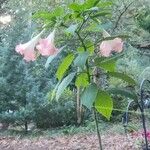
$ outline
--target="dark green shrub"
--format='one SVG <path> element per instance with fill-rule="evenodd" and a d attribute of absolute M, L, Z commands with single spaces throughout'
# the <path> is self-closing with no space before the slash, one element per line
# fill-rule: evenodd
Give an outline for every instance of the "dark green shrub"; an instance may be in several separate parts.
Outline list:
<path fill-rule="evenodd" d="M 43 105 L 37 109 L 35 109 L 35 116 L 34 121 L 37 127 L 40 128 L 44 128 L 57 127 L 67 125 L 75 124 L 76 120 L 75 98 L 73 94 L 70 90 L 66 90 L 62 96 L 59 101 L 54 100 L 50 101 L 46 104 Z"/>

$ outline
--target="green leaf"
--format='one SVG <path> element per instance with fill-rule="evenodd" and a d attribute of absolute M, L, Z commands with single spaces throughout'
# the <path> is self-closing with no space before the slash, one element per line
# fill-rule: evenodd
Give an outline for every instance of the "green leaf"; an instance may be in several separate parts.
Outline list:
<path fill-rule="evenodd" d="M 46 70 L 49 66 L 49 65 L 52 61 L 57 55 L 51 55 L 53 56 L 49 56 L 45 64 L 45 65 Z"/>
<path fill-rule="evenodd" d="M 87 2 L 86 0 L 84 4 L 83 4 L 86 9 L 89 9 L 94 7 L 101 1 L 99 0 L 87 0 Z"/>
<path fill-rule="evenodd" d="M 98 18 L 96 17 L 102 17 L 107 15 L 111 15 L 111 13 L 106 11 L 101 11 L 103 12 L 99 12 L 91 16 L 91 18 L 96 18 L 94 17 Z"/>
<path fill-rule="evenodd" d="M 58 88 L 59 84 L 60 86 L 61 81 L 59 81 L 56 85 L 54 89 L 52 91 L 51 96 L 51 100 L 53 100 L 56 94 L 56 92 Z"/>
<path fill-rule="evenodd" d="M 47 69 L 52 61 L 54 60 L 52 59 L 55 59 L 58 55 L 66 46 L 64 46 L 60 48 L 58 53 L 54 55 L 48 57 L 48 58 L 45 64 L 45 68 Z"/>
<path fill-rule="evenodd" d="M 107 2 L 101 1 L 98 5 L 98 7 L 105 9 L 103 8 L 108 7 L 112 5 L 113 3 L 110 1 L 105 1 Z"/>
<path fill-rule="evenodd" d="M 92 32 L 97 32 L 95 33 L 99 32 L 102 32 L 102 28 L 103 29 L 101 25 L 101 24 L 93 22 L 91 22 L 87 28 L 86 30 Z M 96 18 L 96 20 L 97 20 L 97 19 Z"/>
<path fill-rule="evenodd" d="M 37 19 L 42 19 L 49 20 L 53 17 L 52 13 L 45 11 L 40 11 L 36 13 L 31 17 Z"/>
<path fill-rule="evenodd" d="M 116 63 L 118 59 L 119 58 L 121 58 L 119 57 L 123 55 L 119 55 L 117 56 L 112 57 L 108 58 L 104 57 L 99 57 L 95 58 L 94 63 L 95 61 L 95 65 L 107 71 L 113 71 L 111 72 L 115 71 Z"/>
<path fill-rule="evenodd" d="M 70 83 L 73 79 L 75 75 L 75 73 L 72 73 L 70 74 L 62 80 L 63 81 L 59 84 L 56 94 L 56 100 L 58 100 L 59 99 L 61 95 Z"/>
<path fill-rule="evenodd" d="M 116 88 L 112 88 L 107 90 L 110 94 L 119 95 L 132 99 L 137 100 L 138 98 L 136 93 L 135 92 L 124 89 Z"/>
<path fill-rule="evenodd" d="M 92 8 L 85 10 L 88 11 L 94 11 L 92 12 L 97 11 L 100 9 L 97 7 L 92 7 Z"/>
<path fill-rule="evenodd" d="M 76 81 L 75 80 L 75 85 L 78 87 L 86 87 L 90 84 L 89 83 L 88 79 L 89 80 L 88 78 L 88 74 L 86 73 L 82 73 L 78 75 Z"/>
<path fill-rule="evenodd" d="M 98 4 L 100 0 L 86 0 L 88 1 L 84 1 L 86 2 L 82 4 L 74 3 L 70 4 L 69 7 L 71 9 L 76 12 L 83 12 L 91 10 L 91 11 L 95 10 L 93 11 L 97 10 L 96 4 L 97 5 Z"/>
<path fill-rule="evenodd" d="M 80 11 L 84 10 L 84 6 L 77 3 L 73 3 L 69 5 L 69 8 L 74 11 L 77 12 L 82 12 Z"/>
<path fill-rule="evenodd" d="M 86 41 L 85 46 L 86 44 L 87 50 L 90 54 L 93 54 L 95 47 L 94 48 L 94 43 L 91 41 Z"/>
<path fill-rule="evenodd" d="M 110 61 L 104 61 L 99 64 L 99 68 L 100 67 L 107 71 L 115 71 L 116 65 L 116 60 L 112 60 Z"/>
<path fill-rule="evenodd" d="M 94 1 L 94 5 L 92 6 L 94 6 L 98 5 L 101 0 L 94 0 L 93 3 Z"/>
<path fill-rule="evenodd" d="M 100 113 L 109 120 L 110 119 L 113 108 L 113 103 L 112 99 L 108 93 L 104 91 L 98 91 L 97 96 L 95 102 L 95 107 L 99 113 Z"/>
<path fill-rule="evenodd" d="M 74 61 L 75 66 L 77 66 L 81 68 L 84 68 L 86 61 L 89 55 L 89 53 L 87 52 L 83 52 L 79 53 L 79 54 Z"/>
<path fill-rule="evenodd" d="M 70 25 L 66 30 L 66 32 L 72 34 L 73 36 L 78 26 L 77 24 L 73 25 Z"/>
<path fill-rule="evenodd" d="M 64 74 L 67 70 L 71 64 L 74 58 L 74 54 L 68 54 L 63 60 L 61 64 L 60 64 L 56 73 L 56 77 L 60 80 L 61 80 Z"/>
<path fill-rule="evenodd" d="M 63 15 L 64 13 L 64 8 L 62 7 L 56 7 L 56 8 L 53 12 L 53 16 L 58 17 Z"/>
<path fill-rule="evenodd" d="M 127 75 L 123 73 L 117 72 L 108 72 L 107 74 L 112 77 L 113 77 L 124 80 L 125 81 L 132 85 L 136 85 L 136 81 Z"/>
<path fill-rule="evenodd" d="M 50 20 L 54 17 L 59 17 L 63 15 L 64 13 L 64 9 L 60 7 L 57 7 L 57 8 L 50 12 L 48 11 L 40 11 L 36 13 L 32 16 L 33 18 L 38 19 L 38 18 L 41 19 L 46 20 Z"/>
<path fill-rule="evenodd" d="M 82 52 L 84 52 L 84 48 L 82 47 L 78 47 L 77 50 L 79 53 Z"/>
<path fill-rule="evenodd" d="M 98 89 L 96 85 L 94 84 L 92 84 L 88 86 L 84 91 L 81 96 L 81 104 L 83 104 L 85 106 L 89 109 L 91 109 L 93 106 L 93 104 L 97 95 Z"/>
<path fill-rule="evenodd" d="M 100 9 L 97 7 L 91 7 L 93 8 L 86 9 L 85 8 L 84 13 L 89 13 L 96 12 Z"/>

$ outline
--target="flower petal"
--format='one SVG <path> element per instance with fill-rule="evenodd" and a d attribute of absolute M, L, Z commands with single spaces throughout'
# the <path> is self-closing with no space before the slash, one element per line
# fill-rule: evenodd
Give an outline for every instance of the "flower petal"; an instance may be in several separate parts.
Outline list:
<path fill-rule="evenodd" d="M 43 29 L 43 31 L 33 38 L 28 42 L 24 44 L 21 44 L 17 45 L 15 49 L 17 53 L 21 53 L 19 54 L 24 55 L 24 59 L 27 61 L 34 61 L 36 58 L 34 48 L 35 50 L 35 47 L 39 40 L 41 35 L 44 31 Z"/>
<path fill-rule="evenodd" d="M 109 57 L 110 56 L 112 51 L 112 47 L 111 40 L 107 41 L 103 41 L 100 46 L 100 54 L 105 57 Z"/>
<path fill-rule="evenodd" d="M 55 30 L 51 33 L 50 34 L 47 38 L 43 39 L 40 40 L 38 45 L 36 47 L 39 51 L 41 55 L 46 56 L 54 55 L 54 54 L 58 52 L 58 49 L 55 47 L 54 42 L 54 38 Z"/>
<path fill-rule="evenodd" d="M 121 38 L 116 38 L 112 41 L 112 45 L 113 51 L 118 52 L 118 53 L 122 52 L 123 48 L 123 42 Z"/>

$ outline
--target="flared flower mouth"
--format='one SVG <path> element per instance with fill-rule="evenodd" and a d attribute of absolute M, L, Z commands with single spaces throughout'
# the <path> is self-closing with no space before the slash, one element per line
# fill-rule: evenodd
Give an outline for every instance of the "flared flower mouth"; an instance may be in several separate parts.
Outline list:
<path fill-rule="evenodd" d="M 55 30 L 52 32 L 51 32 L 47 38 L 43 39 L 40 40 L 38 45 L 36 47 L 38 51 L 39 51 L 41 55 L 46 56 L 48 56 L 56 54 L 58 50 L 55 46 L 54 41 L 55 34 Z"/>
<path fill-rule="evenodd" d="M 100 52 L 99 52 L 101 56 L 107 57 L 111 56 L 112 53 L 115 52 L 119 53 L 122 52 L 123 48 L 123 42 L 121 38 L 115 38 L 111 40 L 106 40 L 101 43 L 100 46 Z M 105 33 L 104 31 L 103 35 L 105 38 L 109 36 L 110 36 L 104 29 Z"/>
<path fill-rule="evenodd" d="M 36 56 L 35 47 L 37 43 L 38 43 L 42 33 L 45 31 L 43 29 L 43 31 L 33 38 L 28 42 L 24 44 L 21 44 L 17 45 L 15 49 L 17 53 L 18 53 L 24 56 L 24 59 L 27 61 L 32 61 L 36 60 Z"/>
<path fill-rule="evenodd" d="M 40 38 L 42 33 L 45 31 L 43 30 L 42 32 L 33 38 L 28 42 L 24 44 L 20 44 L 16 46 L 16 52 L 24 56 L 24 59 L 27 61 L 32 61 L 36 60 L 36 54 L 35 47 L 42 56 L 50 56 L 58 53 L 58 49 L 55 47 L 54 40 L 55 34 L 55 30 L 49 34 L 49 36 L 47 38 L 43 39 Z"/>

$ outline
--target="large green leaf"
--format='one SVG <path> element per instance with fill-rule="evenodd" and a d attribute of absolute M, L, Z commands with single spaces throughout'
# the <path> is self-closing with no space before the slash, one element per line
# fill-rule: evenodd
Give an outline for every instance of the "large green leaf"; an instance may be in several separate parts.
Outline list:
<path fill-rule="evenodd" d="M 86 0 L 84 4 L 83 3 L 84 12 L 89 12 L 87 13 L 92 12 L 96 12 L 100 9 L 97 7 L 97 4 L 101 1 L 99 0 Z"/>
<path fill-rule="evenodd" d="M 113 103 L 112 99 L 108 93 L 104 91 L 98 91 L 97 96 L 95 102 L 95 107 L 99 113 L 100 113 L 109 120 L 110 119 L 113 108 Z"/>
<path fill-rule="evenodd" d="M 86 87 L 90 84 L 89 83 L 88 79 L 89 80 L 88 78 L 88 74 L 86 73 L 82 73 L 78 75 L 76 81 L 75 80 L 75 85 L 78 87 Z"/>
<path fill-rule="evenodd" d="M 111 72 L 115 71 L 116 64 L 117 60 L 123 55 L 116 55 L 118 56 L 114 56 L 109 58 L 103 57 L 99 57 L 95 58 L 94 63 L 95 61 L 95 65 L 107 71 L 113 71 Z"/>
<path fill-rule="evenodd" d="M 84 10 L 84 6 L 80 4 L 76 3 L 73 3 L 69 5 L 69 8 L 74 11 L 76 12 L 80 12 Z"/>
<path fill-rule="evenodd" d="M 85 53 L 89 52 L 89 54 L 93 54 L 95 47 L 94 48 L 94 43 L 92 41 L 88 40 L 86 42 L 85 40 L 85 45 L 87 48 L 87 52 Z M 77 50 L 77 51 L 81 53 L 81 52 L 85 52 L 84 47 L 80 46 L 82 47 L 78 47 Z"/>
<path fill-rule="evenodd" d="M 93 7 L 89 9 L 87 9 L 83 12 L 96 12 L 100 9 L 97 7 Z"/>
<path fill-rule="evenodd" d="M 94 9 L 97 7 L 95 7 L 99 2 L 101 0 L 86 0 L 88 1 L 84 1 L 86 2 L 82 4 L 77 3 L 73 3 L 69 5 L 69 8 L 76 12 L 83 12 L 91 10 L 91 11 L 96 10 L 98 9 Z"/>
<path fill-rule="evenodd" d="M 39 17 L 39 19 L 50 20 L 53 16 L 53 14 L 47 11 L 40 11 L 36 13 L 31 17 L 38 19 Z"/>
<path fill-rule="evenodd" d="M 89 109 L 91 109 L 93 106 L 93 104 L 97 95 L 98 89 L 96 85 L 94 84 L 92 84 L 88 86 L 84 91 L 81 96 L 81 103 Z"/>
<path fill-rule="evenodd" d="M 91 18 L 96 18 L 94 17 L 98 18 L 96 17 L 102 17 L 107 15 L 111 15 L 111 13 L 107 11 L 102 11 L 100 12 L 99 12 L 91 16 Z"/>
<path fill-rule="evenodd" d="M 79 67 L 82 68 L 84 68 L 86 61 L 89 55 L 89 53 L 87 52 L 83 52 L 79 53 L 79 54 L 74 61 L 74 64 Z"/>
<path fill-rule="evenodd" d="M 61 95 L 64 91 L 66 88 L 70 83 L 73 79 L 75 75 L 75 73 L 72 73 L 70 74 L 62 80 L 63 81 L 59 84 L 56 94 L 56 100 L 58 100 L 59 99 Z"/>
<path fill-rule="evenodd" d="M 61 80 L 64 74 L 67 70 L 71 64 L 74 59 L 74 54 L 70 53 L 72 54 L 68 54 L 63 60 L 61 64 L 60 64 L 56 73 L 56 77 L 60 80 Z"/>
<path fill-rule="evenodd" d="M 107 90 L 110 94 L 119 95 L 132 99 L 137 100 L 138 98 L 136 93 L 135 92 L 124 89 L 118 88 L 112 88 Z"/>
<path fill-rule="evenodd" d="M 40 11 L 36 13 L 31 17 L 36 18 L 47 20 L 50 20 L 54 17 L 58 17 L 63 15 L 64 13 L 64 9 L 61 7 L 57 7 L 57 8 L 50 12 L 48 11 Z"/>
<path fill-rule="evenodd" d="M 88 42 L 87 40 L 85 44 L 87 48 L 87 51 L 91 54 L 93 54 L 95 49 L 94 44 L 93 42 L 88 40 Z"/>
<path fill-rule="evenodd" d="M 100 1 L 101 0 L 87 0 L 86 2 L 85 0 L 84 7 L 87 9 L 89 9 L 96 6 Z"/>
<path fill-rule="evenodd" d="M 118 72 L 107 72 L 108 75 L 112 77 L 119 78 L 117 79 L 122 79 L 122 80 L 127 82 L 131 85 L 136 85 L 136 81 L 126 74 Z"/>
<path fill-rule="evenodd" d="M 113 60 L 109 61 L 104 61 L 99 64 L 99 67 L 107 71 L 115 71 L 116 67 L 116 60 Z"/>
<path fill-rule="evenodd" d="M 56 17 L 62 16 L 64 13 L 64 8 L 62 7 L 55 7 L 57 8 L 53 11 L 53 15 Z"/>

